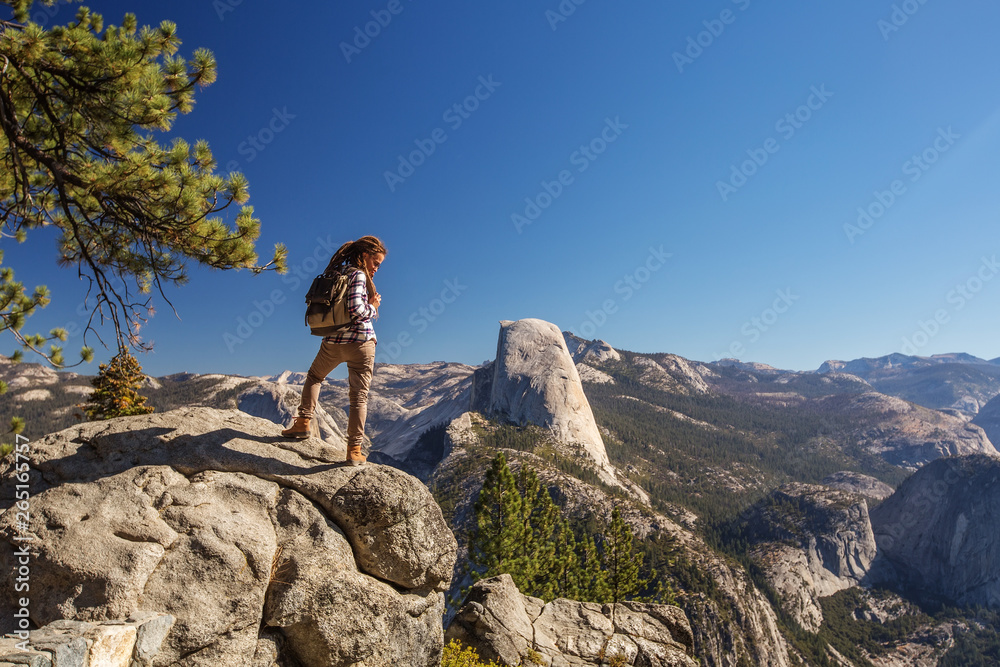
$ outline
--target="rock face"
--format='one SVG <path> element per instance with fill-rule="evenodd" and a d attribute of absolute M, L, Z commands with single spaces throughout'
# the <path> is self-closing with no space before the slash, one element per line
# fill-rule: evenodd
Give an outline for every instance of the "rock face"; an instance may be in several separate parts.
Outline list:
<path fill-rule="evenodd" d="M 684 613 L 678 607 L 633 602 L 605 605 L 558 599 L 546 604 L 542 600 L 522 595 L 507 574 L 475 583 L 470 591 L 463 606 L 447 630 L 446 637 L 476 648 L 481 658 L 511 665 L 522 664 L 532 650 L 540 655 L 544 665 L 567 666 L 603 665 L 624 658 L 622 664 L 655 667 L 694 667 L 692 632 Z"/>
<path fill-rule="evenodd" d="M 110 666 L 151 667 L 155 658 L 174 623 L 174 618 L 165 614 L 141 613 L 126 621 L 107 621 L 94 623 L 66 620 L 56 621 L 38 630 L 20 631 L 13 637 L 0 639 L 0 666 L 13 665 L 30 665 L 62 667 Z"/>
<path fill-rule="evenodd" d="M 177 620 L 151 665 L 271 665 L 290 657 L 306 665 L 437 665 L 442 645 L 443 591 L 451 580 L 457 544 L 425 486 L 406 474 L 383 466 L 343 467 L 328 457 L 333 450 L 319 440 L 287 441 L 277 436 L 275 424 L 234 411 L 187 408 L 165 413 L 82 424 L 31 443 L 31 522 L 21 526 L 12 498 L 4 498 L 0 523 L 1 622 L 12 620 L 16 549 L 27 543 L 31 552 L 31 620 L 38 627 L 63 618 L 89 622 L 127 618 L 145 612 L 167 613 Z M 13 490 L 12 469 L 1 474 L 4 490 Z"/>
<path fill-rule="evenodd" d="M 845 413 L 858 415 L 858 419 L 871 421 L 874 415 L 877 419 L 873 426 L 861 429 L 856 435 L 856 440 L 866 450 L 895 465 L 915 468 L 940 457 L 978 454 L 999 455 L 981 428 L 959 417 L 922 407 L 906 401 L 874 392 L 869 392 L 852 397 L 845 408 Z"/>
<path fill-rule="evenodd" d="M 615 384 L 614 378 L 606 373 L 584 363 L 577 363 L 576 367 L 582 382 L 586 383 L 603 384 Z"/>
<path fill-rule="evenodd" d="M 770 583 L 781 596 L 784 608 L 805 628 L 815 632 L 819 630 L 823 617 L 819 599 L 858 584 L 864 580 L 876 555 L 876 546 L 866 502 L 858 496 L 816 485 L 788 484 L 773 492 L 767 500 L 754 506 L 745 519 L 759 543 L 753 548 L 753 555 L 763 568 Z"/>
<path fill-rule="evenodd" d="M 634 364 L 640 368 L 640 381 L 651 386 L 667 391 L 685 394 L 705 394 L 710 393 L 710 389 L 698 369 L 698 365 L 679 356 L 671 354 L 658 354 L 651 357 L 635 357 Z"/>
<path fill-rule="evenodd" d="M 963 606 L 978 605 L 1000 607 L 1000 543 L 997 539 L 995 522 L 1000 510 L 1000 461 L 992 457 L 979 455 L 941 459 L 931 462 L 906 480 L 892 496 L 872 511 L 872 522 L 881 560 L 887 567 L 878 569 L 880 578 L 918 594 L 944 599 Z"/>
<path fill-rule="evenodd" d="M 621 359 L 621 355 L 604 340 L 594 340 L 588 341 L 564 331 L 563 336 L 568 349 L 575 363 L 601 363 L 609 360 L 616 361 Z"/>
<path fill-rule="evenodd" d="M 822 480 L 822 484 L 838 490 L 861 495 L 879 501 L 889 497 L 894 491 L 892 487 L 873 477 L 849 471 L 842 471 L 830 475 Z"/>
<path fill-rule="evenodd" d="M 973 424 L 982 428 L 992 443 L 1000 443 L 1000 395 L 989 401 L 981 408 L 976 416 L 972 421 Z"/>
<path fill-rule="evenodd" d="M 492 376 L 487 378 L 487 386 L 475 387 L 473 392 L 482 392 L 481 398 L 473 397 L 474 406 L 481 400 L 488 415 L 496 415 L 520 425 L 535 424 L 546 427 L 558 441 L 580 445 L 588 457 L 610 477 L 610 465 L 602 438 L 583 390 L 579 375 L 562 334 L 555 325 L 536 319 L 501 322 L 496 359 L 492 367 Z"/>

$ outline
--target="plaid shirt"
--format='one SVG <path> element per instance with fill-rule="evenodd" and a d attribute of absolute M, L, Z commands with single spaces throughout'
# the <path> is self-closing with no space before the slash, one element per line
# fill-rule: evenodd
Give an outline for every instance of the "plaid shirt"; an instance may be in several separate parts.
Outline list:
<path fill-rule="evenodd" d="M 336 343 L 360 343 L 376 337 L 372 323 L 372 319 L 376 316 L 377 310 L 368 302 L 367 279 L 364 271 L 352 267 L 353 274 L 348 289 L 348 312 L 355 318 L 352 324 L 336 334 L 325 337 L 324 341 Z"/>

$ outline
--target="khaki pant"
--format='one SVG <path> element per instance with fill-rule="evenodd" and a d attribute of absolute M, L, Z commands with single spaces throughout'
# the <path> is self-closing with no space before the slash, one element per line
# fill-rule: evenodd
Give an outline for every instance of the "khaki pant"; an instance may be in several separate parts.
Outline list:
<path fill-rule="evenodd" d="M 346 362 L 349 372 L 348 448 L 360 448 L 364 437 L 364 428 L 367 412 L 367 401 L 373 370 L 376 344 L 374 338 L 362 343 L 334 343 L 324 340 L 308 372 L 298 412 L 299 417 L 312 418 L 318 401 L 321 385 L 328 374 L 340 364 Z"/>

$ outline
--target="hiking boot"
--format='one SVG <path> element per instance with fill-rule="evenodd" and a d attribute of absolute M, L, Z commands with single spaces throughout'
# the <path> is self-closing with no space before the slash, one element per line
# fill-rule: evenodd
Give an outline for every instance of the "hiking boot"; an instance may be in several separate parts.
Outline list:
<path fill-rule="evenodd" d="M 311 433 L 311 418 L 296 417 L 293 425 L 289 428 L 281 431 L 281 435 L 286 438 L 307 439 Z"/>
<path fill-rule="evenodd" d="M 361 446 L 356 446 L 354 447 L 348 447 L 346 463 L 350 466 L 360 466 L 366 463 L 366 457 L 363 455 Z"/>

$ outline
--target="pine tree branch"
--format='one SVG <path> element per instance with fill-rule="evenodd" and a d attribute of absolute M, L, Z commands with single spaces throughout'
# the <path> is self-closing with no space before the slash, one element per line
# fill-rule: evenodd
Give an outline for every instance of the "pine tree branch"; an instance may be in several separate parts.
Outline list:
<path fill-rule="evenodd" d="M 166 293 L 166 285 L 186 283 L 189 260 L 220 269 L 284 270 L 285 250 L 277 246 L 274 258 L 259 267 L 254 244 L 259 235 L 259 223 L 248 206 L 238 212 L 233 226 L 214 216 L 247 201 L 246 181 L 240 174 L 224 178 L 214 173 L 215 162 L 204 141 L 190 145 L 180 140 L 162 148 L 146 131 L 169 130 L 177 114 L 192 109 L 195 88 L 214 82 L 217 67 L 211 53 L 198 49 L 188 61 L 175 55 L 180 44 L 173 23 L 138 30 L 133 16 L 127 13 L 122 27 L 103 28 L 103 18 L 81 7 L 74 21 L 58 30 L 35 29 L 9 21 L 0 22 L 0 129 L 3 133 L 2 167 L 5 190 L 0 206 L 0 237 L 23 238 L 27 230 L 52 225 L 62 229 L 60 266 L 76 264 L 79 277 L 88 277 L 86 305 L 94 297 L 83 340 L 92 332 L 105 344 L 96 326 L 111 324 L 118 342 L 149 350 L 139 337 L 139 331 L 153 313 L 151 290 L 178 314 Z M 15 1 L 15 19 L 24 20 L 31 0 Z"/>

